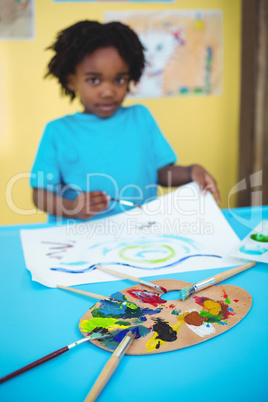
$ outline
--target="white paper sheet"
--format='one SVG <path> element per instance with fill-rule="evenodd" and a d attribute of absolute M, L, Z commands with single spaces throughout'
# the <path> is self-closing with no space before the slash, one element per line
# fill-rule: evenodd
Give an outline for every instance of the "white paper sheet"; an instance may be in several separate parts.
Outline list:
<path fill-rule="evenodd" d="M 262 220 L 238 245 L 231 254 L 236 257 L 253 261 L 268 263 L 268 220 Z"/>
<path fill-rule="evenodd" d="M 239 243 L 239 239 L 226 220 L 211 194 L 202 195 L 196 183 L 191 183 L 144 205 L 142 209 L 136 208 L 112 217 L 83 223 L 50 228 L 21 230 L 21 238 L 27 269 L 31 271 L 33 280 L 41 283 L 46 286 L 53 287 L 57 284 L 68 286 L 87 283 L 111 281 L 120 279 L 119 277 L 105 273 L 94 268 L 94 264 L 102 265 L 108 268 L 137 277 L 160 275 L 186 271 L 235 266 L 242 262 L 238 259 L 230 256 L 230 252 Z"/>

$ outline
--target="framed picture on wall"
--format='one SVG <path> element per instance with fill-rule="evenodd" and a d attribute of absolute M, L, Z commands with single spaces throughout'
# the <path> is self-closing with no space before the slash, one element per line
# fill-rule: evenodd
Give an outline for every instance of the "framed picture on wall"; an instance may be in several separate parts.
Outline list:
<path fill-rule="evenodd" d="M 105 22 L 117 20 L 131 27 L 139 36 L 145 48 L 146 66 L 141 79 L 137 86 L 133 88 L 129 96 L 139 98 L 154 98 L 176 96 L 204 96 L 221 94 L 223 70 L 223 49 L 222 14 L 221 10 L 204 10 L 200 11 L 192 10 L 186 11 L 166 10 L 168 11 L 145 12 L 127 11 L 105 12 Z"/>
<path fill-rule="evenodd" d="M 34 0 L 0 0 L 0 40 L 2 41 L 15 40 L 13 41 L 21 40 L 34 39 Z"/>

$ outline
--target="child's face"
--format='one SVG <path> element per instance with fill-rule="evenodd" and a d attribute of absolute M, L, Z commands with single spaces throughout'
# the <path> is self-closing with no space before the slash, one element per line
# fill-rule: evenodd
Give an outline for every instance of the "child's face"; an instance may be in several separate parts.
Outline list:
<path fill-rule="evenodd" d="M 78 94 L 84 107 L 84 113 L 95 114 L 100 117 L 111 117 L 121 105 L 128 91 L 129 79 L 129 67 L 119 54 L 116 48 L 112 47 L 98 49 L 92 53 L 85 56 L 82 60 L 76 67 L 75 73 L 68 77 L 69 88 Z"/>

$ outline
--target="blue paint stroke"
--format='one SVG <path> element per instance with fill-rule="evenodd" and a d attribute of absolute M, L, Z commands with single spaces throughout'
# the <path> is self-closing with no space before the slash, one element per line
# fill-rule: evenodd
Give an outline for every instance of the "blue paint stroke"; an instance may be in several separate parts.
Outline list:
<path fill-rule="evenodd" d="M 83 273 L 94 270 L 95 269 L 95 265 L 117 265 L 140 269 L 149 269 L 125 263 L 113 262 L 105 262 L 103 263 L 97 263 L 90 266 L 86 268 L 79 270 L 73 270 L 65 268 L 58 267 L 54 267 L 50 268 L 50 270 L 55 271 L 74 274 L 78 274 Z M 162 266 L 154 268 L 150 268 L 150 270 L 154 270 L 171 267 L 180 263 L 190 258 L 195 257 L 208 257 L 217 258 L 221 258 L 223 257 L 218 255 L 204 254 L 196 254 L 192 255 L 183 257 L 176 261 L 172 263 Z"/>
<path fill-rule="evenodd" d="M 139 331 L 139 327 L 135 327 L 131 329 L 129 328 L 121 331 L 113 337 L 113 341 L 120 343 L 130 330 L 134 335 L 135 333 L 135 339 L 140 338 L 141 336 Z"/>
<path fill-rule="evenodd" d="M 268 251 L 268 250 L 262 247 L 254 245 L 246 245 L 248 246 L 243 246 L 238 250 L 241 252 L 245 254 L 252 255 L 262 255 L 266 252 Z"/>

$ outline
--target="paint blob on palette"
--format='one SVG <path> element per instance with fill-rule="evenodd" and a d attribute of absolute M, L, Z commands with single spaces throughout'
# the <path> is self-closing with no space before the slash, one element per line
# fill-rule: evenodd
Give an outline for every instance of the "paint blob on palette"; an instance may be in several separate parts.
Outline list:
<path fill-rule="evenodd" d="M 261 262 L 268 263 L 268 220 L 262 220 L 240 243 L 235 251 L 232 255 L 241 258 Z"/>
<path fill-rule="evenodd" d="M 243 289 L 232 285 L 220 285 L 211 287 L 195 294 L 183 301 L 179 300 L 167 301 L 156 292 L 139 284 L 120 291 L 111 295 L 111 300 L 100 301 L 88 310 L 81 319 L 79 325 L 80 330 L 84 336 L 97 330 L 110 335 L 101 340 L 93 340 L 92 343 L 111 352 L 115 349 L 128 331 L 137 327 L 139 335 L 128 350 L 129 355 L 142 355 L 166 352 L 183 348 L 206 341 L 227 331 L 243 319 L 250 309 L 252 302 L 250 294 Z M 192 284 L 175 280 L 158 280 L 153 282 L 163 287 L 169 291 L 178 290 Z"/>

